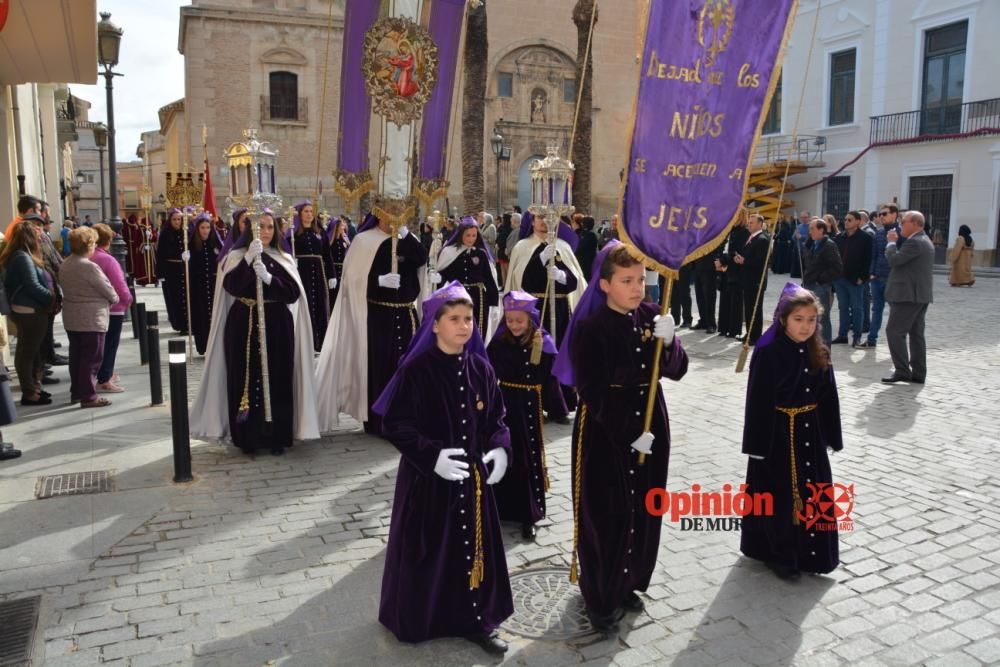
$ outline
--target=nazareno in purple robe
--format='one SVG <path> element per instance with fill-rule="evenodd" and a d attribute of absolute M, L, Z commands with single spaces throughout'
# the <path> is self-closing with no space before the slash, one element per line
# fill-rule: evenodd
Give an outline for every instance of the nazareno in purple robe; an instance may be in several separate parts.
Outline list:
<path fill-rule="evenodd" d="M 650 489 L 666 487 L 670 446 L 669 419 L 662 391 L 658 385 L 656 405 L 650 430 L 656 439 L 643 465 L 638 465 L 639 454 L 630 446 L 642 432 L 656 340 L 652 333 L 657 306 L 643 302 L 637 310 L 624 315 L 603 304 L 594 314 L 574 325 L 570 356 L 580 403 L 573 430 L 572 457 L 573 475 L 580 465 L 580 485 L 574 484 L 573 497 L 577 504 L 579 585 L 589 611 L 606 617 L 620 608 L 629 592 L 647 590 L 657 559 L 662 518 L 650 515 L 645 508 L 645 496 Z M 662 351 L 660 376 L 679 381 L 687 372 L 688 358 L 678 338 Z"/>
<path fill-rule="evenodd" d="M 376 401 L 396 370 L 416 331 L 419 323 L 416 302 L 421 290 L 419 273 L 427 261 L 427 252 L 412 233 L 397 242 L 398 270 L 401 281 L 400 289 L 383 288 L 378 285 L 378 277 L 391 272 L 391 238 L 383 241 L 376 253 L 369 272 L 367 293 L 368 305 L 367 333 L 368 337 L 368 400 L 369 408 Z M 365 432 L 377 435 L 382 434 L 381 417 L 369 409 L 368 421 L 364 423 Z"/>
<path fill-rule="evenodd" d="M 223 288 L 235 298 L 227 318 L 224 333 L 224 345 L 227 370 L 228 408 L 231 438 L 236 446 L 248 453 L 264 450 L 284 449 L 292 446 L 294 410 L 292 402 L 294 369 L 294 333 L 293 318 L 288 306 L 301 296 L 298 286 L 279 264 L 265 253 L 260 257 L 272 278 L 270 285 L 263 285 L 272 424 L 265 423 L 262 388 L 262 369 L 260 361 L 256 300 L 256 273 L 245 261 L 241 261 L 223 278 Z M 249 413 L 247 421 L 241 424 L 237 417 L 244 389 L 248 389 Z M 249 385 L 246 374 L 248 359 L 250 364 Z"/>
<path fill-rule="evenodd" d="M 218 265 L 217 257 L 220 250 L 217 238 L 213 231 L 200 250 L 196 248 L 197 242 L 193 241 L 190 247 L 191 256 L 189 266 L 191 285 L 191 308 L 192 332 L 198 354 L 204 355 L 207 345 L 212 319 L 212 313 L 214 305 L 215 287 Z"/>
<path fill-rule="evenodd" d="M 490 470 L 482 463 L 482 455 L 495 448 L 504 448 L 511 458 L 509 432 L 504 422 L 504 407 L 494 372 L 485 359 L 474 354 L 449 355 L 435 346 L 427 349 L 401 370 L 400 382 L 383 419 L 384 434 L 403 455 L 398 470 L 382 584 L 379 619 L 400 641 L 417 642 L 445 636 L 463 637 L 491 632 L 514 612 L 500 522 L 492 487 L 485 483 Z M 474 474 L 460 482 L 444 480 L 433 471 L 440 450 L 460 446 L 467 451 L 466 462 L 478 466 L 481 494 L 481 530 L 484 576 L 476 589 L 470 584 L 476 544 L 476 486 Z"/>
<path fill-rule="evenodd" d="M 499 300 L 499 290 L 490 268 L 492 261 L 485 249 L 474 246 L 470 249 L 463 250 L 453 262 L 440 271 L 444 284 L 456 279 L 466 288 L 473 300 L 473 315 L 477 326 L 482 335 L 486 336 L 489 319 L 489 308 L 498 306 Z"/>
<path fill-rule="evenodd" d="M 545 292 L 548 284 L 548 265 L 540 260 L 539 256 L 548 244 L 539 243 L 525 267 L 521 281 L 521 289 L 539 299 L 538 307 L 543 325 L 548 329 L 550 320 L 550 316 Z M 568 298 L 577 288 L 578 278 L 570 267 L 563 262 L 558 255 L 554 266 L 566 272 L 567 280 L 566 285 L 555 282 L 555 293 L 556 332 L 550 332 L 558 348 L 561 344 L 562 339 L 570 320 L 571 315 Z M 561 387 L 554 378 L 550 378 L 544 389 L 543 402 L 545 411 L 550 418 L 557 419 L 563 418 L 572 410 L 576 408 L 576 396 L 571 388 Z"/>
<path fill-rule="evenodd" d="M 336 299 L 340 289 L 340 284 L 343 273 L 343 266 L 349 246 L 349 241 L 345 238 L 337 238 L 330 241 L 329 248 L 332 270 L 332 277 L 337 279 L 337 286 L 329 290 L 331 313 L 336 302 Z"/>
<path fill-rule="evenodd" d="M 828 573 L 839 565 L 838 533 L 835 522 L 820 521 L 810 527 L 801 519 L 797 525 L 793 522 L 793 507 L 791 453 L 794 447 L 798 491 L 804 503 L 814 496 L 807 484 L 833 483 L 827 447 L 839 452 L 843 447 L 838 393 L 832 368 L 816 371 L 810 367 L 806 343 L 796 343 L 779 329 L 769 342 L 767 334 L 759 340 L 750 363 L 743 438 L 743 453 L 766 457 L 748 460 L 746 493 L 771 493 L 773 498 L 774 515 L 756 517 L 751 514 L 742 519 L 741 550 L 748 557 L 787 566 L 805 572 Z M 776 408 L 803 408 L 811 405 L 817 406 L 795 415 L 794 443 L 790 443 L 790 417 Z"/>
<path fill-rule="evenodd" d="M 294 247 L 294 255 L 296 259 L 299 274 L 307 300 L 314 340 L 314 350 L 319 351 L 322 347 L 331 310 L 328 281 L 333 275 L 333 268 L 329 252 L 329 247 L 323 234 L 314 228 L 298 229 L 292 232 L 289 238 Z"/>
<path fill-rule="evenodd" d="M 500 384 L 506 410 L 506 422 L 509 427 L 512 453 L 505 477 L 493 487 L 501 520 L 535 524 L 547 515 L 545 498 L 548 474 L 544 446 L 544 438 L 539 391 L 528 387 L 543 387 L 552 378 L 551 373 L 555 355 L 549 352 L 542 352 L 540 365 L 531 364 L 532 337 L 528 335 L 525 341 L 515 339 L 509 331 L 497 332 L 488 347 L 489 357 Z"/>
<path fill-rule="evenodd" d="M 170 325 L 174 330 L 184 334 L 188 333 L 187 312 L 187 301 L 184 263 L 181 257 L 184 247 L 184 237 L 183 230 L 175 230 L 167 220 L 161 227 L 156 247 L 156 259 L 157 273 L 162 282 L 162 289 Z"/>

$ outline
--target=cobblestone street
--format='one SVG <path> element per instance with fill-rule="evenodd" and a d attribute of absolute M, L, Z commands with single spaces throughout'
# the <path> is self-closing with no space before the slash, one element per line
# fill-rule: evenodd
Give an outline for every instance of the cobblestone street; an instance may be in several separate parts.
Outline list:
<path fill-rule="evenodd" d="M 351 666 L 499 664 L 464 640 L 439 640 L 416 646 L 400 644 L 376 619 L 398 452 L 350 425 L 320 442 L 296 445 L 286 456 L 249 458 L 219 444 L 193 443 L 195 482 L 173 485 L 169 407 L 148 408 L 148 375 L 127 325 L 120 365 L 129 390 L 104 411 L 82 411 L 68 405 L 66 372 L 49 409 L 29 409 L 3 434 L 25 452 L 0 468 L 0 600 L 42 595 L 34 665 L 322 665 Z M 935 299 L 928 315 L 928 384 L 887 386 L 878 380 L 892 370 L 883 334 L 873 352 L 834 347 L 843 418 L 845 450 L 831 456 L 835 481 L 855 485 L 854 530 L 841 533 L 841 567 L 831 574 L 786 582 L 739 554 L 739 531 L 685 531 L 665 517 L 659 561 L 643 614 L 627 616 L 619 635 L 603 640 L 582 625 L 579 592 L 566 581 L 573 533 L 570 491 L 570 426 L 546 426 L 552 489 L 536 543 L 523 542 L 519 526 L 506 525 L 506 554 L 516 591 L 517 618 L 504 626 L 508 665 L 938 665 L 950 667 L 1000 664 L 1000 471 L 1000 439 L 996 407 L 1000 402 L 1000 282 L 983 278 L 971 289 L 949 289 L 945 276 L 935 275 Z M 740 451 L 747 374 L 733 372 L 740 346 L 729 339 L 681 330 L 691 367 L 684 381 L 666 386 L 673 436 L 669 491 L 716 490 L 743 482 L 746 460 Z M 37 476 L 91 470 L 115 470 L 115 489 L 110 493 L 35 500 Z M 786 276 L 771 276 L 765 309 L 769 313 Z M 162 312 L 159 290 L 140 289 L 139 298 Z M 201 362 L 189 364 L 192 401 Z"/>

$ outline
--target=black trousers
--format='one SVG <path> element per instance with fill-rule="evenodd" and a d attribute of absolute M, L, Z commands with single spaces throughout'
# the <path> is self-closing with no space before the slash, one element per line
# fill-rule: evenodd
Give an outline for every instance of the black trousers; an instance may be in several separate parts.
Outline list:
<path fill-rule="evenodd" d="M 678 277 L 674 283 L 672 289 L 670 311 L 674 319 L 677 324 L 685 323 L 689 325 L 693 323 L 691 291 L 691 278 L 692 272 L 690 266 L 685 266 L 680 269 Z M 661 291 L 663 286 L 661 283 Z"/>
<path fill-rule="evenodd" d="M 716 273 L 695 272 L 695 294 L 699 317 L 699 323 L 705 327 L 716 327 Z"/>
<path fill-rule="evenodd" d="M 763 318 L 762 304 L 757 303 L 755 309 L 755 304 L 758 294 L 758 285 L 744 285 L 742 291 L 743 320 L 749 333 L 749 340 L 750 344 L 754 344 L 761 335 Z M 766 290 L 766 281 L 762 290 L 760 290 L 761 298 Z"/>
<path fill-rule="evenodd" d="M 731 337 L 739 337 L 743 329 L 743 291 L 740 284 L 732 282 L 725 282 L 720 304 L 719 332 Z"/>

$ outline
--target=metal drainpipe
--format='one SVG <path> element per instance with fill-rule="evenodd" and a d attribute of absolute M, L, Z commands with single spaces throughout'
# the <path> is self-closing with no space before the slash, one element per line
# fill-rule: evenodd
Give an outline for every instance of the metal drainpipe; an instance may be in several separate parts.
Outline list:
<path fill-rule="evenodd" d="M 22 196 L 26 194 L 25 187 L 25 180 L 23 154 L 21 135 L 21 125 L 16 86 L 8 84 L 7 88 L 8 96 L 11 101 L 11 105 L 14 125 L 14 142 L 18 187 L 18 195 Z"/>

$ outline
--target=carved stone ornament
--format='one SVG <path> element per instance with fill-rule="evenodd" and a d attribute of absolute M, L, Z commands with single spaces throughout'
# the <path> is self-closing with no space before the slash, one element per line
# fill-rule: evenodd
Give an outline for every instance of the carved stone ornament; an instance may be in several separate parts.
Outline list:
<path fill-rule="evenodd" d="M 438 48 L 427 30 L 409 19 L 398 17 L 388 17 L 376 21 L 366 34 L 363 50 L 362 71 L 365 78 L 366 89 L 372 100 L 374 112 L 381 115 L 400 127 L 419 118 L 436 82 L 438 63 Z"/>

